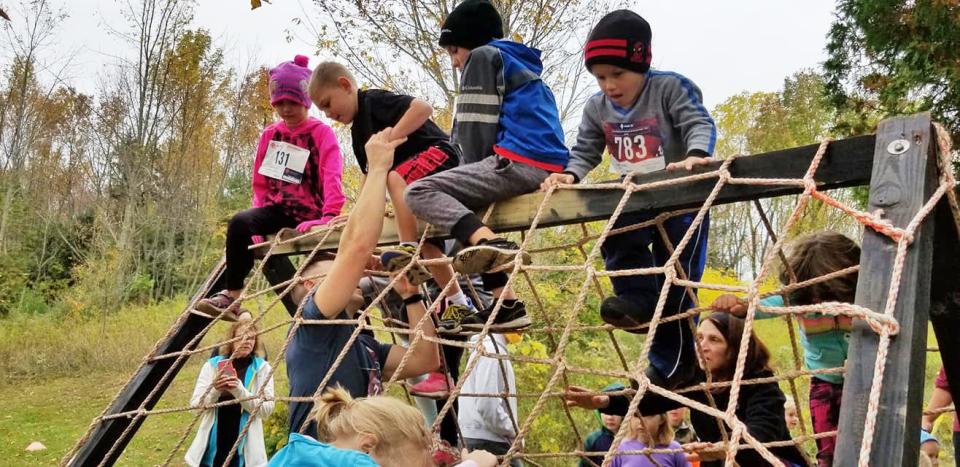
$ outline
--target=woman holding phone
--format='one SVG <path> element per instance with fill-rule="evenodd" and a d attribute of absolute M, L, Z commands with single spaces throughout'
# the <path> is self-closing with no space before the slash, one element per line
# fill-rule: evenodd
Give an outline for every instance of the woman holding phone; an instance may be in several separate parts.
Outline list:
<path fill-rule="evenodd" d="M 198 377 L 190 405 L 203 409 L 197 434 L 185 456 L 186 464 L 195 467 L 219 467 L 224 463 L 245 426 L 249 427 L 229 465 L 240 467 L 253 467 L 267 465 L 267 457 L 264 442 L 262 420 L 269 416 L 274 408 L 274 384 L 271 374 L 271 366 L 264 360 L 264 350 L 255 326 L 249 322 L 234 322 L 228 330 L 218 355 L 205 362 Z M 216 407 L 210 407 L 219 403 L 227 403 Z M 260 411 L 252 415 L 258 405 Z"/>

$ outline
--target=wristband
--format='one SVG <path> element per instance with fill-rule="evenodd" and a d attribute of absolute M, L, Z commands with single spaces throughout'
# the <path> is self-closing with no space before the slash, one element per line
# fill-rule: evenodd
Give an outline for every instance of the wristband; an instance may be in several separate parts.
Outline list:
<path fill-rule="evenodd" d="M 418 293 L 403 299 L 403 305 L 408 306 L 418 304 L 422 304 L 423 298 L 421 294 Z"/>

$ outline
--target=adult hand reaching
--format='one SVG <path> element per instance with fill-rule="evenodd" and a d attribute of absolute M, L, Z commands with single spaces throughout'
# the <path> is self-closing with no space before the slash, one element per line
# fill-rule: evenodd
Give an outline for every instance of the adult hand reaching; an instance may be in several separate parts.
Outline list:
<path fill-rule="evenodd" d="M 577 407 L 587 409 L 597 409 L 609 407 L 610 400 L 609 396 L 593 394 L 592 391 L 586 388 L 575 386 L 568 386 L 564 399 L 567 407 Z"/>
<path fill-rule="evenodd" d="M 392 128 L 388 127 L 372 136 L 365 144 L 365 149 L 368 161 L 368 172 L 379 171 L 385 172 L 390 170 L 393 162 L 395 148 L 407 141 L 406 137 L 393 140 L 389 140 Z"/>
<path fill-rule="evenodd" d="M 715 311 L 728 313 L 741 318 L 745 317 L 747 309 L 747 304 L 740 298 L 732 294 L 723 294 L 715 299 L 711 304 L 711 308 Z"/>

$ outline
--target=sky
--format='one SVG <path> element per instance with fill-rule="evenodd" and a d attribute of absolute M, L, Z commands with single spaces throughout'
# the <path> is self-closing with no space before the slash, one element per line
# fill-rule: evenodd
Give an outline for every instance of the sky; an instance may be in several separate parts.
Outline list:
<path fill-rule="evenodd" d="M 784 78 L 802 69 L 818 67 L 825 59 L 825 38 L 833 17 L 834 2 L 830 0 L 697 0 L 647 1 L 636 0 L 627 4 L 650 22 L 653 32 L 654 67 L 684 74 L 701 88 L 708 109 L 743 91 L 775 91 L 782 86 Z M 316 22 L 321 18 L 310 0 L 277 0 L 251 11 L 249 0 L 197 0 L 193 26 L 207 29 L 224 49 L 228 65 L 245 70 L 250 62 L 274 65 L 299 53 L 311 55 L 314 39 L 307 26 L 294 24 L 295 17 Z M 50 0 L 63 6 L 69 16 L 59 29 L 55 41 L 55 53 L 73 57 L 66 65 L 66 81 L 84 92 L 95 93 L 105 65 L 126 53 L 123 45 L 109 29 L 123 29 L 125 25 L 116 0 Z M 295 36 L 292 42 L 287 41 L 288 29 Z M 0 4 L 12 4 L 13 0 L 0 0 Z M 314 56 L 310 63 L 317 63 L 320 57 Z"/>

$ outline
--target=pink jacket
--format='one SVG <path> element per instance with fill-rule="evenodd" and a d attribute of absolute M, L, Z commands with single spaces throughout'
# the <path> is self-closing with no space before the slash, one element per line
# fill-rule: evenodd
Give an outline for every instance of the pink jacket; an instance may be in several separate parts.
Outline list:
<path fill-rule="evenodd" d="M 291 129 L 282 121 L 275 122 L 264 129 L 259 142 L 253 169 L 253 207 L 281 205 L 286 213 L 298 222 L 317 220 L 327 221 L 339 215 L 345 200 L 343 193 L 341 180 L 343 163 L 338 143 L 332 129 L 321 121 L 310 116 L 305 122 L 295 128 Z M 271 140 L 283 141 L 310 150 L 310 155 L 304 168 L 303 179 L 300 184 L 290 183 L 267 177 L 258 173 Z"/>

